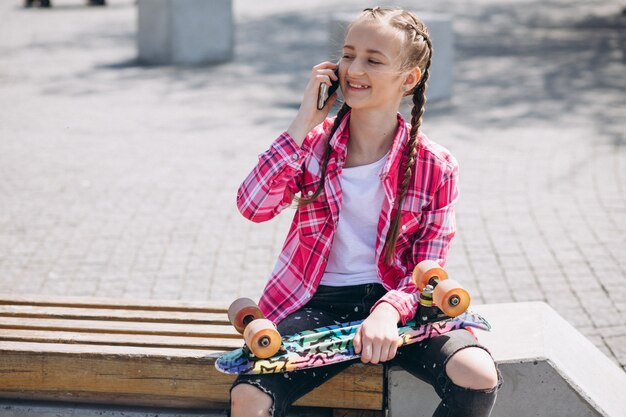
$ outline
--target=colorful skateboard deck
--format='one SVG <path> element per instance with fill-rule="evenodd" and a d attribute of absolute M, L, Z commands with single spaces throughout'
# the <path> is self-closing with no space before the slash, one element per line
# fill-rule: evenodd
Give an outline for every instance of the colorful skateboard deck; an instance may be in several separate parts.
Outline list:
<path fill-rule="evenodd" d="M 215 365 L 218 371 L 233 374 L 262 374 L 287 372 L 295 370 L 323 366 L 354 359 L 360 356 L 354 352 L 353 338 L 362 321 L 357 321 L 342 324 L 329 326 L 302 332 L 282 338 L 282 346 L 276 355 L 266 359 L 261 359 L 254 356 L 246 346 L 224 354 L 216 360 Z M 423 324 L 412 322 L 398 329 L 401 345 L 411 344 L 458 329 L 471 327 L 484 330 L 490 330 L 491 326 L 484 318 L 476 313 L 468 311 L 459 316 Z"/>

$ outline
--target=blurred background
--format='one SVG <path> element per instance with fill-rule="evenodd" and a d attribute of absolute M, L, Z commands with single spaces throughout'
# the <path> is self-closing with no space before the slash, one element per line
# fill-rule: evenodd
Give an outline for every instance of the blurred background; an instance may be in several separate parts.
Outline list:
<path fill-rule="evenodd" d="M 98 8 L 79 0 L 53 0 L 50 8 L 9 0 L 0 2 L 0 293 L 225 301 L 241 296 L 258 298 L 273 267 L 295 210 L 289 209 L 273 220 L 259 225 L 245 220 L 234 207 L 237 188 L 263 152 L 295 116 L 311 67 L 332 56 L 329 23 L 337 13 L 355 14 L 372 2 L 350 0 L 342 1 L 233 1 L 233 58 L 209 65 L 147 65 L 138 59 L 138 3 L 133 0 L 110 0 Z M 619 365 L 626 368 L 626 3 L 622 0 L 482 0 L 463 2 L 426 0 L 400 3 L 381 1 L 379 5 L 400 5 L 418 12 L 447 13 L 454 27 L 454 79 L 451 99 L 428 101 L 422 129 L 430 138 L 451 150 L 461 164 L 461 196 L 457 210 L 458 231 L 447 264 L 448 273 L 468 287 L 475 304 L 539 300 L 549 303 Z"/>

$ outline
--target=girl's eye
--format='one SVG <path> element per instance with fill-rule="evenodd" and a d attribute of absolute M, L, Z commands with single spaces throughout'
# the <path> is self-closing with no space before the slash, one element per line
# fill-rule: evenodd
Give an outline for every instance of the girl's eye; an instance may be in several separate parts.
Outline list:
<path fill-rule="evenodd" d="M 346 59 L 352 59 L 352 56 L 348 55 L 343 55 L 343 57 L 341 58 Z"/>
<path fill-rule="evenodd" d="M 369 62 L 373 64 L 380 64 L 380 62 L 370 59 Z"/>

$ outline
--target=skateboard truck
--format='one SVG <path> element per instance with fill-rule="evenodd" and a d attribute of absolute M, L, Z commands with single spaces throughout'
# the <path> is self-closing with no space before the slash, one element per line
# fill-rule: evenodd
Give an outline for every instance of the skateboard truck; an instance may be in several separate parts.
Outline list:
<path fill-rule="evenodd" d="M 440 310 L 433 302 L 433 296 L 434 290 L 433 286 L 429 284 L 422 290 L 417 311 L 414 320 L 420 324 L 424 324 L 441 320 L 449 317 Z"/>
<path fill-rule="evenodd" d="M 423 290 L 420 295 L 420 303 L 418 307 L 418 312 L 416 315 L 416 319 L 423 323 L 431 321 L 440 314 L 439 309 L 433 305 L 433 286 L 427 285 Z"/>

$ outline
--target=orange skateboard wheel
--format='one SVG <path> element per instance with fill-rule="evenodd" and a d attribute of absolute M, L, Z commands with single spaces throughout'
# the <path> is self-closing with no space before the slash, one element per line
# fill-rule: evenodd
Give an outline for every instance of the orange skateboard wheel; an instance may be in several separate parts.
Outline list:
<path fill-rule="evenodd" d="M 412 280 L 415 286 L 420 290 L 424 289 L 431 279 L 435 279 L 437 281 L 443 281 L 448 279 L 448 274 L 437 262 L 430 260 L 425 260 L 418 263 L 414 269 L 412 275 Z"/>
<path fill-rule="evenodd" d="M 256 303 L 252 300 L 248 298 L 240 298 L 232 302 L 228 310 L 228 317 L 230 322 L 239 333 L 243 333 L 246 326 L 248 324 L 253 320 L 266 318 Z"/>
<path fill-rule="evenodd" d="M 243 334 L 244 341 L 256 357 L 264 359 L 268 358 L 276 354 L 280 348 L 282 343 L 281 337 L 274 324 L 269 320 L 263 318 L 255 320 L 246 327 Z"/>
<path fill-rule="evenodd" d="M 439 283 L 434 289 L 433 296 L 433 300 L 435 304 L 445 314 L 450 317 L 456 317 L 464 313 L 470 305 L 470 297 L 468 292 L 455 280 L 446 280 Z"/>

